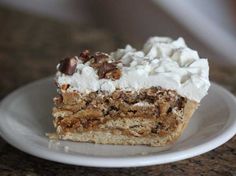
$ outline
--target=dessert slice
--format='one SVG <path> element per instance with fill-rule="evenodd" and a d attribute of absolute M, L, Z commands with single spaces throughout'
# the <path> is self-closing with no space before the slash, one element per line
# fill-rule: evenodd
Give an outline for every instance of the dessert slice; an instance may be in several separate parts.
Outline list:
<path fill-rule="evenodd" d="M 183 39 L 180 38 L 174 41 L 172 39 L 163 37 L 151 37 L 144 45 L 143 49 L 138 51 L 129 45 L 124 49 L 119 49 L 115 52 L 108 54 L 100 52 L 90 54 L 88 50 L 83 51 L 79 56 L 70 57 L 66 58 L 59 63 L 57 68 L 58 70 L 55 80 L 58 87 L 58 96 L 54 98 L 55 107 L 53 108 L 54 124 L 59 139 L 86 142 L 91 142 L 103 144 L 112 144 L 135 145 L 140 144 L 154 146 L 163 146 L 172 143 L 177 140 L 187 125 L 192 115 L 199 105 L 201 99 L 206 95 L 210 85 L 208 77 L 209 68 L 207 59 L 200 59 L 197 52 L 187 47 Z"/>

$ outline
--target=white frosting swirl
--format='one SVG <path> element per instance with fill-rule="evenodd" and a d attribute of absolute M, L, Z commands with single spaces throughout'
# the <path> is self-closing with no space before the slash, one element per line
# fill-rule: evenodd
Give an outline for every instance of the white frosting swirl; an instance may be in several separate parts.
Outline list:
<path fill-rule="evenodd" d="M 118 66 L 121 70 L 122 74 L 121 78 L 113 81 L 109 79 L 99 79 L 95 69 L 89 66 L 89 61 L 85 64 L 79 63 L 77 66 L 77 71 L 72 75 L 66 75 L 57 71 L 56 80 L 59 85 L 66 84 L 70 84 L 69 91 L 76 91 L 88 93 L 88 92 L 100 90 L 112 92 L 118 88 L 125 90 L 137 91 L 143 88 L 149 88 L 153 86 L 159 86 L 166 89 L 176 90 L 178 94 L 198 102 L 206 95 L 210 85 L 209 78 L 209 68 L 207 59 L 199 58 L 197 51 L 191 49 L 187 47 L 183 38 L 178 38 L 176 41 L 166 37 L 151 37 L 144 45 L 143 50 L 137 50 L 128 45 L 123 49 L 118 49 L 117 51 L 110 54 L 110 60 L 119 60 L 122 62 Z"/>

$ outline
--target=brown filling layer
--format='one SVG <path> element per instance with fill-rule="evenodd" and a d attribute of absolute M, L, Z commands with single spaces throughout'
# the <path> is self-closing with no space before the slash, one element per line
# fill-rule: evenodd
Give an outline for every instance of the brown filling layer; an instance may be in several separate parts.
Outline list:
<path fill-rule="evenodd" d="M 175 91 L 170 90 L 166 90 L 159 88 L 142 89 L 138 92 L 125 91 L 117 90 L 111 94 L 108 94 L 104 92 L 93 92 L 85 95 L 77 93 L 69 93 L 62 90 L 62 94 L 54 99 L 55 105 L 53 115 L 56 117 L 54 122 L 56 126 L 60 126 L 63 132 L 78 132 L 94 130 L 105 130 L 110 129 L 116 133 L 118 132 L 122 134 L 138 136 L 143 136 L 153 134 L 157 134 L 161 136 L 165 135 L 174 131 L 180 122 L 183 115 L 183 108 L 188 99 L 179 96 Z M 128 119 L 133 119 L 132 123 L 128 124 Z M 143 102 L 143 106 L 139 105 Z"/>

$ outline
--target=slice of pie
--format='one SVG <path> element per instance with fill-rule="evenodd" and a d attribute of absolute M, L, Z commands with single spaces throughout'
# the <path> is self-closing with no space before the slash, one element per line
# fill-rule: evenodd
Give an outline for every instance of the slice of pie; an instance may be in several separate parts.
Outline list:
<path fill-rule="evenodd" d="M 58 88 L 58 96 L 54 98 L 53 121 L 58 139 L 105 144 L 139 145 L 162 146 L 172 143 L 177 140 L 183 132 L 195 110 L 197 109 L 202 98 L 206 95 L 210 85 L 208 75 L 209 69 L 207 59 L 203 59 L 199 57 L 197 52 L 187 47 L 183 39 L 181 38 L 174 40 L 164 37 L 151 37 L 144 45 L 143 50 L 137 50 L 128 45 L 123 49 L 119 49 L 115 52 L 109 54 L 101 52 L 96 52 L 91 54 L 88 50 L 83 51 L 79 56 L 69 57 L 62 60 L 57 67 L 58 71 L 55 78 L 56 84 Z"/>

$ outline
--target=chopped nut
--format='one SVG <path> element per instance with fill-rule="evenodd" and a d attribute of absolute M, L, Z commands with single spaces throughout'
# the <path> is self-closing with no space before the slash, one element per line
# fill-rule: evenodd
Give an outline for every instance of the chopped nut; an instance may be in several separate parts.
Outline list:
<path fill-rule="evenodd" d="M 95 63 L 102 63 L 106 62 L 109 57 L 110 56 L 106 53 L 100 52 L 96 52 L 94 56 L 95 60 Z"/>
<path fill-rule="evenodd" d="M 110 72 L 111 71 L 116 69 L 116 66 L 114 64 L 110 63 L 106 63 L 102 64 L 98 69 L 98 73 L 99 79 L 106 78 L 106 73 Z"/>
<path fill-rule="evenodd" d="M 61 72 L 68 75 L 73 75 L 76 69 L 77 64 L 78 60 L 79 59 L 75 56 L 73 57 L 68 57 L 60 61 L 59 70 Z"/>
<path fill-rule="evenodd" d="M 100 68 L 98 67 L 102 66 L 102 64 L 106 63 L 108 58 L 109 58 L 109 55 L 105 53 L 100 52 L 96 52 L 94 56 L 92 56 L 91 66 L 95 68 Z"/>
<path fill-rule="evenodd" d="M 114 69 L 116 70 L 112 71 L 112 78 L 115 79 L 115 80 L 120 78 L 121 76 L 121 70 L 119 69 Z"/>
<path fill-rule="evenodd" d="M 90 54 L 89 50 L 84 50 L 84 51 L 80 53 L 79 59 L 83 61 L 83 63 L 88 62 L 86 61 L 90 60 L 91 56 L 90 58 Z"/>

